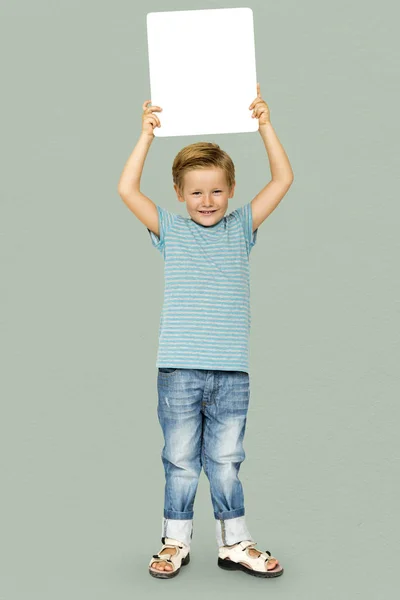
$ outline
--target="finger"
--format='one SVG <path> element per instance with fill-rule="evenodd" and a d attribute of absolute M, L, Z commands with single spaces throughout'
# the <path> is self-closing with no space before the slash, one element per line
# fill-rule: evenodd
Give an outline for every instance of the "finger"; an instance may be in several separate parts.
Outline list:
<path fill-rule="evenodd" d="M 266 105 L 265 105 L 257 107 L 253 112 L 253 116 L 254 115 L 258 118 L 263 114 L 267 113 L 267 109 Z"/>
<path fill-rule="evenodd" d="M 161 127 L 161 124 L 157 116 L 155 115 L 151 115 L 152 118 L 150 118 L 152 125 Z M 154 120 L 152 119 L 154 118 Z"/>
<path fill-rule="evenodd" d="M 258 96 L 252 103 L 249 108 L 251 109 L 252 108 L 257 104 L 262 101 Z"/>
<path fill-rule="evenodd" d="M 147 104 L 151 102 L 151 100 L 146 100 L 143 104 L 142 106 L 143 110 L 146 110 L 147 106 Z"/>

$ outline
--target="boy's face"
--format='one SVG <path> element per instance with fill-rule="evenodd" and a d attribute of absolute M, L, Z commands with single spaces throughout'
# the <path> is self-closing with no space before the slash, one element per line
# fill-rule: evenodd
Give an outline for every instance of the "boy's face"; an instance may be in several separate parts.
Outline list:
<path fill-rule="evenodd" d="M 186 172 L 184 179 L 184 185 L 183 196 L 181 196 L 176 185 L 174 184 L 175 191 L 180 202 L 186 202 L 186 206 L 191 219 L 204 226 L 214 225 L 222 219 L 228 207 L 228 199 L 234 196 L 235 183 L 229 191 L 226 181 L 225 172 L 219 168 L 210 168 L 208 169 L 196 169 Z M 200 211 L 212 211 L 208 216 Z"/>

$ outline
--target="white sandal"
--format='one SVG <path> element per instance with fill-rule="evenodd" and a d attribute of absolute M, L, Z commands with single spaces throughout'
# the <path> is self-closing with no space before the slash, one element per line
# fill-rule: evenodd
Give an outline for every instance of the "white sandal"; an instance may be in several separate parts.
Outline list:
<path fill-rule="evenodd" d="M 277 560 L 269 551 L 261 552 L 258 557 L 250 554 L 248 549 L 256 546 L 257 542 L 248 541 L 242 541 L 232 546 L 220 546 L 218 553 L 218 566 L 227 570 L 240 570 L 257 577 L 276 577 L 282 575 L 284 570 L 282 566 L 278 563 L 275 568 L 271 570 L 267 570 L 267 562 L 273 560 Z M 260 551 L 254 548 L 258 553 Z"/>
<path fill-rule="evenodd" d="M 149 572 L 153 577 L 160 578 L 166 578 L 164 579 L 175 577 L 179 572 L 182 565 L 187 565 L 190 561 L 190 547 L 185 545 L 184 543 L 172 538 L 164 537 L 162 539 L 163 544 L 159 554 L 154 554 L 149 563 Z M 159 570 L 151 567 L 152 563 L 164 561 L 173 566 L 173 570 Z M 176 548 L 175 554 L 163 553 L 165 554 L 160 554 L 164 548 Z"/>

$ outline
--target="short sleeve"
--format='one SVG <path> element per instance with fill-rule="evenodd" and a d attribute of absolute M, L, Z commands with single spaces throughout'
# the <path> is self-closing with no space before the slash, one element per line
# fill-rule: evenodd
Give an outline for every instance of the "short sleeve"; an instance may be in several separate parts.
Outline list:
<path fill-rule="evenodd" d="M 242 226 L 244 233 L 248 255 L 256 243 L 257 239 L 258 228 L 252 233 L 253 225 L 252 212 L 251 205 L 251 201 L 243 206 L 238 208 L 231 213 L 231 216 L 239 220 Z"/>
<path fill-rule="evenodd" d="M 156 205 L 158 213 L 159 232 L 160 236 L 159 237 L 152 231 L 148 227 L 147 229 L 149 233 L 151 241 L 154 247 L 158 249 L 160 253 L 164 255 L 165 243 L 166 237 L 168 232 L 171 228 L 174 222 L 178 215 L 173 213 L 158 205 Z"/>

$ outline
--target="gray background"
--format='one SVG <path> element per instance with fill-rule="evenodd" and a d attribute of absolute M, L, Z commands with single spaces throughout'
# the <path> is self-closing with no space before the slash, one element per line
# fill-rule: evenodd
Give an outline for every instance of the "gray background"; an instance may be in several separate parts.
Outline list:
<path fill-rule="evenodd" d="M 399 137 L 398 18 L 395 2 L 183 2 L 3 2 L 1 6 L 2 93 L 1 176 L 1 447 L 0 600 L 91 599 L 146 597 L 193 598 L 271 594 L 284 599 L 387 599 L 397 590 L 399 471 L 399 260 L 398 141 Z M 191 562 L 178 577 L 168 583 L 150 577 L 146 569 L 151 556 L 159 550 L 165 476 L 161 460 L 162 434 L 156 415 L 156 357 L 163 290 L 163 262 L 143 225 L 116 194 L 120 173 L 141 132 L 142 103 L 149 98 L 146 26 L 147 11 L 250 6 L 254 12 L 257 77 L 271 112 L 271 121 L 291 161 L 296 180 L 279 206 L 261 226 L 251 257 L 251 402 L 245 439 L 246 458 L 241 469 L 248 525 L 261 550 L 269 549 L 285 567 L 283 578 L 265 580 L 219 570 L 208 481 L 202 472 L 196 500 Z M 271 178 L 262 138 L 258 133 L 208 136 L 230 154 L 236 166 L 237 184 L 231 210 L 251 200 Z M 142 191 L 165 208 L 187 216 L 185 206 L 176 200 L 171 177 L 172 160 L 182 147 L 202 138 L 155 138 L 143 170 Z M 198 43 L 212 43 L 202 31 Z"/>

